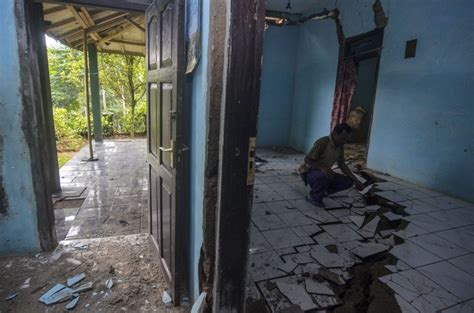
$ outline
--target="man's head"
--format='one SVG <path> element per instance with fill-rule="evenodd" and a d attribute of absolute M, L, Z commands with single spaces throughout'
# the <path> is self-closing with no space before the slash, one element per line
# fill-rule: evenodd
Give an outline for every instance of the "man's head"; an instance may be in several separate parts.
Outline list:
<path fill-rule="evenodd" d="M 346 123 L 340 123 L 335 126 L 332 133 L 332 137 L 336 145 L 339 146 L 344 144 L 349 140 L 352 130 L 350 126 Z"/>

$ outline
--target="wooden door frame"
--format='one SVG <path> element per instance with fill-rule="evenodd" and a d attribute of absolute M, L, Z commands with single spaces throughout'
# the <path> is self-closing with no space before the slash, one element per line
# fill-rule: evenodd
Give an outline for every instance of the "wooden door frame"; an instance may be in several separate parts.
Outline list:
<path fill-rule="evenodd" d="M 369 117 L 369 121 L 367 137 L 366 146 L 366 158 L 368 157 L 368 153 L 369 149 L 371 134 L 376 97 L 379 74 L 381 58 L 383 47 L 383 41 L 385 33 L 384 28 L 378 28 L 371 31 L 353 36 L 344 39 L 343 59 L 351 57 L 350 51 L 352 46 L 354 42 L 359 42 L 365 39 L 381 37 L 377 39 L 380 40 L 380 47 L 373 49 L 370 48 L 366 51 L 362 51 L 359 56 L 351 56 L 356 58 L 360 61 L 365 60 L 372 58 L 376 58 L 377 59 L 375 71 L 375 81 L 373 86 L 374 90 L 372 95 L 371 104 L 372 108 L 371 113 Z M 339 58 L 338 69 L 340 65 L 341 58 Z"/>
<path fill-rule="evenodd" d="M 251 160 L 253 156 L 249 151 L 250 144 L 257 134 L 257 118 L 258 112 L 265 13 L 265 4 L 263 0 L 227 0 L 226 45 L 225 49 L 223 91 L 221 113 L 218 190 L 216 245 L 216 259 L 213 298 L 213 311 L 218 312 L 244 312 L 244 307 L 248 252 L 250 236 L 250 221 L 253 193 L 252 171 L 254 164 Z"/>

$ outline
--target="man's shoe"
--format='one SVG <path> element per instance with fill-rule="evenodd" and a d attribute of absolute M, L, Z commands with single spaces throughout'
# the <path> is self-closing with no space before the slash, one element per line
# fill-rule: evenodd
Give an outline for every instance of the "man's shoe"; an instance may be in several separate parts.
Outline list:
<path fill-rule="evenodd" d="M 306 200 L 315 206 L 321 208 L 325 208 L 325 204 L 321 201 L 322 202 L 317 202 L 312 199 L 311 197 L 307 196 L 306 195 Z"/>

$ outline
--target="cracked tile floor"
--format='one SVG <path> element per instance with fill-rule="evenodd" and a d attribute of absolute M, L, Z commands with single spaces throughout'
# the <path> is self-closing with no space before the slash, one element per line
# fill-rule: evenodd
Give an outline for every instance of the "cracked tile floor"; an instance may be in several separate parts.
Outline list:
<path fill-rule="evenodd" d="M 325 199 L 326 209 L 315 208 L 303 199 L 309 191 L 294 170 L 302 162 L 304 155 L 289 151 L 276 152 L 269 150 L 259 150 L 259 156 L 265 160 L 258 168 L 254 193 L 247 281 L 247 310 L 257 312 L 305 312 L 400 312 L 474 312 L 474 205 L 396 178 L 366 170 L 364 177 L 377 182 L 365 196 L 353 189 L 335 194 Z M 354 287 L 367 289 L 367 299 L 354 299 L 350 296 Z M 371 281 L 364 283 L 358 274 L 364 266 L 370 269 Z M 382 290 L 389 300 L 379 301 L 376 289 Z M 381 265 L 382 270 L 372 271 Z"/>
<path fill-rule="evenodd" d="M 146 161 L 146 139 L 128 139 L 126 140 L 107 140 L 100 144 L 94 144 L 94 155 L 99 160 L 92 162 L 84 162 L 89 156 L 89 151 L 87 146 L 83 148 L 69 161 L 60 169 L 60 178 L 64 196 L 72 195 L 72 197 L 65 197 L 63 201 L 57 202 L 55 206 L 56 229 L 58 240 L 63 240 L 106 237 L 147 232 L 148 222 L 148 185 Z"/>

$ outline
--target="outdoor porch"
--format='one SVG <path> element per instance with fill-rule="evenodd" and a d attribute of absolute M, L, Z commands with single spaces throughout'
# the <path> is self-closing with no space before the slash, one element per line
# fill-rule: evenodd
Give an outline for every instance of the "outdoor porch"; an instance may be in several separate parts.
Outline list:
<path fill-rule="evenodd" d="M 146 139 L 127 139 L 125 140 L 107 140 L 100 144 L 93 144 L 98 161 L 86 161 L 89 157 L 88 147 L 85 147 L 60 169 L 62 193 L 55 196 L 55 206 L 56 231 L 58 240 L 63 240 L 106 237 L 112 236 L 144 233 L 148 233 L 148 183 L 146 161 Z"/>

